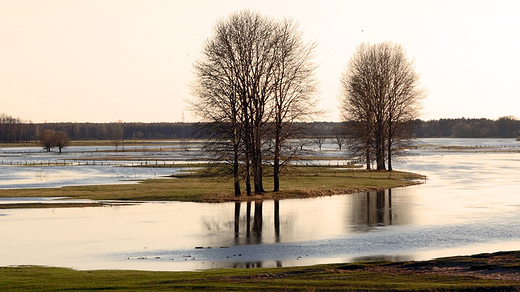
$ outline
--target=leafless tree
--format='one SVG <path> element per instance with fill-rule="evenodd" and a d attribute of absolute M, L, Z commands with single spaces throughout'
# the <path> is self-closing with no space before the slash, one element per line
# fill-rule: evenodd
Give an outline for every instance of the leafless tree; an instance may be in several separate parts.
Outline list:
<path fill-rule="evenodd" d="M 276 61 L 274 73 L 275 90 L 272 102 L 273 103 L 274 147 L 273 159 L 274 191 L 279 191 L 280 187 L 279 177 L 281 168 L 296 155 L 294 151 L 285 151 L 287 155 L 282 155 L 282 149 L 287 140 L 298 132 L 299 128 L 295 124 L 296 121 L 312 120 L 313 117 L 321 113 L 317 108 L 317 101 L 316 97 L 317 89 L 317 84 L 315 74 L 316 65 L 312 62 L 314 55 L 316 44 L 312 42 L 307 43 L 303 41 L 302 34 L 299 30 L 297 24 L 290 20 L 285 20 L 278 25 L 278 38 L 275 57 Z M 291 146 L 285 145 L 288 149 Z"/>
<path fill-rule="evenodd" d="M 424 97 L 425 93 L 419 86 L 419 77 L 415 70 L 414 63 L 406 58 L 404 50 L 400 45 L 390 42 L 385 42 L 373 45 L 364 43 L 358 47 L 341 78 L 342 93 L 341 97 L 343 118 L 355 125 L 354 136 L 364 147 L 366 154 L 367 168 L 370 167 L 372 148 L 375 155 L 377 170 L 386 170 L 385 158 L 388 162 L 388 169 L 392 170 L 392 156 L 396 145 L 396 141 L 408 138 L 405 134 L 404 127 L 408 122 L 416 118 L 420 100 Z"/>
<path fill-rule="evenodd" d="M 123 151 L 124 149 L 124 124 L 122 120 L 118 120 L 117 122 L 110 125 L 110 137 L 111 135 L 113 145 L 116 147 L 116 152 L 118 149 L 120 145 Z"/>
<path fill-rule="evenodd" d="M 303 117 L 302 110 L 313 106 L 312 94 L 315 83 L 313 79 L 314 66 L 309 63 L 314 50 L 314 45 L 303 43 L 296 25 L 289 21 L 277 22 L 259 14 L 244 10 L 216 23 L 213 37 L 207 40 L 203 48 L 202 57 L 194 66 L 196 79 L 192 86 L 195 99 L 190 101 L 192 112 L 215 127 L 216 133 L 215 137 L 226 145 L 233 154 L 233 174 L 235 186 L 235 195 L 240 195 L 240 177 L 244 177 L 247 195 L 251 195 L 252 191 L 250 178 L 253 177 L 254 191 L 257 195 L 264 192 L 263 183 L 264 163 L 263 158 L 266 152 L 266 142 L 273 127 L 275 135 L 278 164 L 277 176 L 279 172 L 280 160 L 280 149 L 286 134 L 292 132 L 288 124 L 298 117 Z"/>
<path fill-rule="evenodd" d="M 53 130 L 49 129 L 45 129 L 39 136 L 39 142 L 43 147 L 46 151 L 50 152 L 51 148 L 55 147 L 54 135 L 55 133 Z"/>
<path fill-rule="evenodd" d="M 315 134 L 312 139 L 313 143 L 315 143 L 318 147 L 321 152 L 322 148 L 322 147 L 326 140 L 327 139 L 323 136 L 318 134 Z"/>
<path fill-rule="evenodd" d="M 206 41 L 202 53 L 202 58 L 194 65 L 196 78 L 192 86 L 194 99 L 190 101 L 191 109 L 195 114 L 212 127 L 210 132 L 214 133 L 213 140 L 222 143 L 218 145 L 229 145 L 233 154 L 232 162 L 235 196 L 241 196 L 240 183 L 241 173 L 240 169 L 241 151 L 243 145 L 246 149 L 244 176 L 246 181 L 247 194 L 251 194 L 250 176 L 251 152 L 251 128 L 245 126 L 250 124 L 250 116 L 249 97 L 251 89 L 251 56 L 254 46 L 254 38 L 248 34 L 248 30 L 252 29 L 253 15 L 249 12 L 233 13 L 228 20 L 221 20 L 214 26 L 214 36 Z M 219 148 L 220 154 L 223 148 Z"/>
<path fill-rule="evenodd" d="M 347 134 L 345 125 L 339 125 L 332 129 L 332 133 L 340 151 L 342 150 L 343 146 L 347 141 Z"/>
<path fill-rule="evenodd" d="M 53 134 L 53 143 L 55 147 L 58 147 L 59 151 L 59 153 L 61 153 L 63 148 L 67 147 L 70 143 L 70 139 L 67 133 L 63 131 L 58 131 Z"/>

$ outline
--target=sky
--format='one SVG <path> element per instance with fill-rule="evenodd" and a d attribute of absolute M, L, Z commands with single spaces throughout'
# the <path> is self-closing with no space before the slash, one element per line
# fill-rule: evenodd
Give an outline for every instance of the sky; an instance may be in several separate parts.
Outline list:
<path fill-rule="evenodd" d="M 319 65 L 316 75 L 319 82 L 319 107 L 327 112 L 320 120 L 339 121 L 340 77 L 357 46 L 364 42 L 394 41 L 404 47 L 409 58 L 415 60 L 416 69 L 428 94 L 422 103 L 421 119 L 460 118 L 483 118 L 496 119 L 502 116 L 520 116 L 520 1 L 481 0 L 421 1 L 414 0 L 386 1 L 365 0 L 353 1 L 263 0 L 259 1 L 205 0 L 0 0 L 0 112 L 27 121 L 42 122 L 163 122 L 196 121 L 185 101 L 192 98 L 188 85 L 194 80 L 193 63 L 200 58 L 204 41 L 212 36 L 215 22 L 243 9 L 249 9 L 275 19 L 289 18 L 298 22 L 306 40 L 318 42 L 315 61 Z"/>

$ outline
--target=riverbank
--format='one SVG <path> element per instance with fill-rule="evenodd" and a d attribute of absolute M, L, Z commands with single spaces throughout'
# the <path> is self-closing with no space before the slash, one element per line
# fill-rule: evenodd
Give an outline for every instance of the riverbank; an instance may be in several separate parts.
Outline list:
<path fill-rule="evenodd" d="M 144 180 L 134 184 L 75 186 L 56 188 L 24 189 L 12 189 L 0 190 L 0 197 L 60 197 L 76 199 L 88 199 L 96 201 L 116 200 L 135 201 L 174 201 L 197 202 L 230 202 L 260 200 L 277 200 L 297 198 L 305 198 L 371 191 L 415 185 L 426 178 L 418 174 L 397 171 L 389 172 L 358 170 L 343 166 L 326 167 L 318 166 L 300 166 L 292 168 L 281 177 L 281 191 L 277 192 L 268 191 L 261 195 L 247 196 L 244 188 L 242 196 L 236 197 L 233 192 L 233 182 L 228 178 L 206 175 L 203 170 L 178 174 L 170 178 Z M 266 176 L 264 180 L 265 188 L 271 187 L 273 183 L 272 177 Z M 45 204 L 34 204 L 30 207 L 49 207 Z M 0 204 L 0 208 L 10 208 L 10 204 Z M 74 207 L 74 203 L 62 205 L 64 207 Z M 81 207 L 86 206 L 82 202 Z M 56 207 L 59 203 L 51 206 Z"/>
<path fill-rule="evenodd" d="M 55 291 L 74 290 L 149 291 L 181 290 L 235 291 L 239 290 L 256 291 L 332 291 L 457 291 L 518 291 L 520 287 L 520 251 L 512 251 L 468 256 L 458 256 L 418 262 L 364 262 L 348 264 L 337 264 L 283 268 L 227 269 L 192 272 L 163 272 L 108 270 L 78 271 L 70 269 L 33 266 L 7 267 L 0 267 L 0 291 Z"/>

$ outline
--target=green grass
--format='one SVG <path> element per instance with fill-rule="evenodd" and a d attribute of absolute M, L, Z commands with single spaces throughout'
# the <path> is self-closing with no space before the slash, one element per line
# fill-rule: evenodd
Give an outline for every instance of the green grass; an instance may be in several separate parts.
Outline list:
<path fill-rule="evenodd" d="M 360 291 L 441 291 L 480 290 L 507 291 L 519 289 L 520 283 L 514 281 L 481 279 L 465 276 L 451 276 L 422 273 L 414 273 L 403 270 L 395 270 L 394 272 L 378 271 L 379 267 L 390 267 L 396 263 L 364 263 L 345 265 L 323 265 L 307 267 L 278 268 L 236 269 L 209 270 L 194 272 L 157 272 L 112 270 L 78 271 L 69 269 L 32 266 L 10 267 L 0 268 L 0 291 L 97 291 L 101 290 L 120 291 L 187 291 L 194 290 L 217 291 L 345 291 L 351 290 Z"/>
<path fill-rule="evenodd" d="M 355 170 L 345 167 L 336 168 L 324 167 L 294 167 L 281 177 L 281 192 L 268 192 L 261 195 L 248 197 L 243 189 L 243 196 L 236 198 L 233 193 L 233 182 L 227 178 L 209 176 L 202 171 L 194 174 L 183 174 L 171 179 L 150 179 L 134 184 L 75 186 L 58 188 L 20 189 L 0 190 L 0 197 L 65 197 L 82 199 L 103 200 L 161 201 L 223 202 L 228 201 L 264 199 L 276 199 L 301 198 L 393 188 L 415 184 L 411 179 L 418 179 L 422 176 L 403 172 L 371 172 Z M 267 191 L 272 188 L 273 178 L 267 175 L 264 179 L 264 186 Z"/>

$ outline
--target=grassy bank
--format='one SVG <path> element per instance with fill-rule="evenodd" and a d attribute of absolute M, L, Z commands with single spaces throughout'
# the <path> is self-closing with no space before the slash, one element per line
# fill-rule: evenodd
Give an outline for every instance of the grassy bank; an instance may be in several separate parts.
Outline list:
<path fill-rule="evenodd" d="M 424 262 L 374 262 L 347 264 L 321 265 L 308 267 L 239 269 L 209 270 L 195 272 L 160 272 L 108 270 L 94 271 L 77 271 L 69 269 L 29 266 L 0 268 L 0 291 L 59 291 L 72 290 L 77 291 L 100 290 L 123 291 L 167 291 L 175 290 L 238 291 L 347 291 L 351 290 L 360 291 L 518 291 L 520 287 L 520 265 L 518 264 L 519 252 L 504 252 L 506 253 L 486 254 L 464 257 L 443 258 Z"/>
<path fill-rule="evenodd" d="M 417 183 L 411 179 L 421 179 L 421 175 L 403 172 L 372 172 L 357 170 L 345 167 L 293 167 L 281 179 L 281 192 L 267 192 L 262 195 L 235 197 L 233 193 L 233 184 L 231 180 L 220 177 L 212 177 L 201 172 L 183 175 L 168 179 L 155 179 L 147 180 L 134 184 L 110 185 L 79 186 L 56 188 L 0 190 L 0 197 L 65 197 L 81 199 L 108 200 L 157 201 L 221 202 L 266 199 L 277 199 L 302 198 L 385 189 L 406 186 Z M 266 189 L 271 188 L 273 183 L 272 177 L 265 176 L 264 185 Z M 0 205 L 1 209 L 8 205 Z"/>

